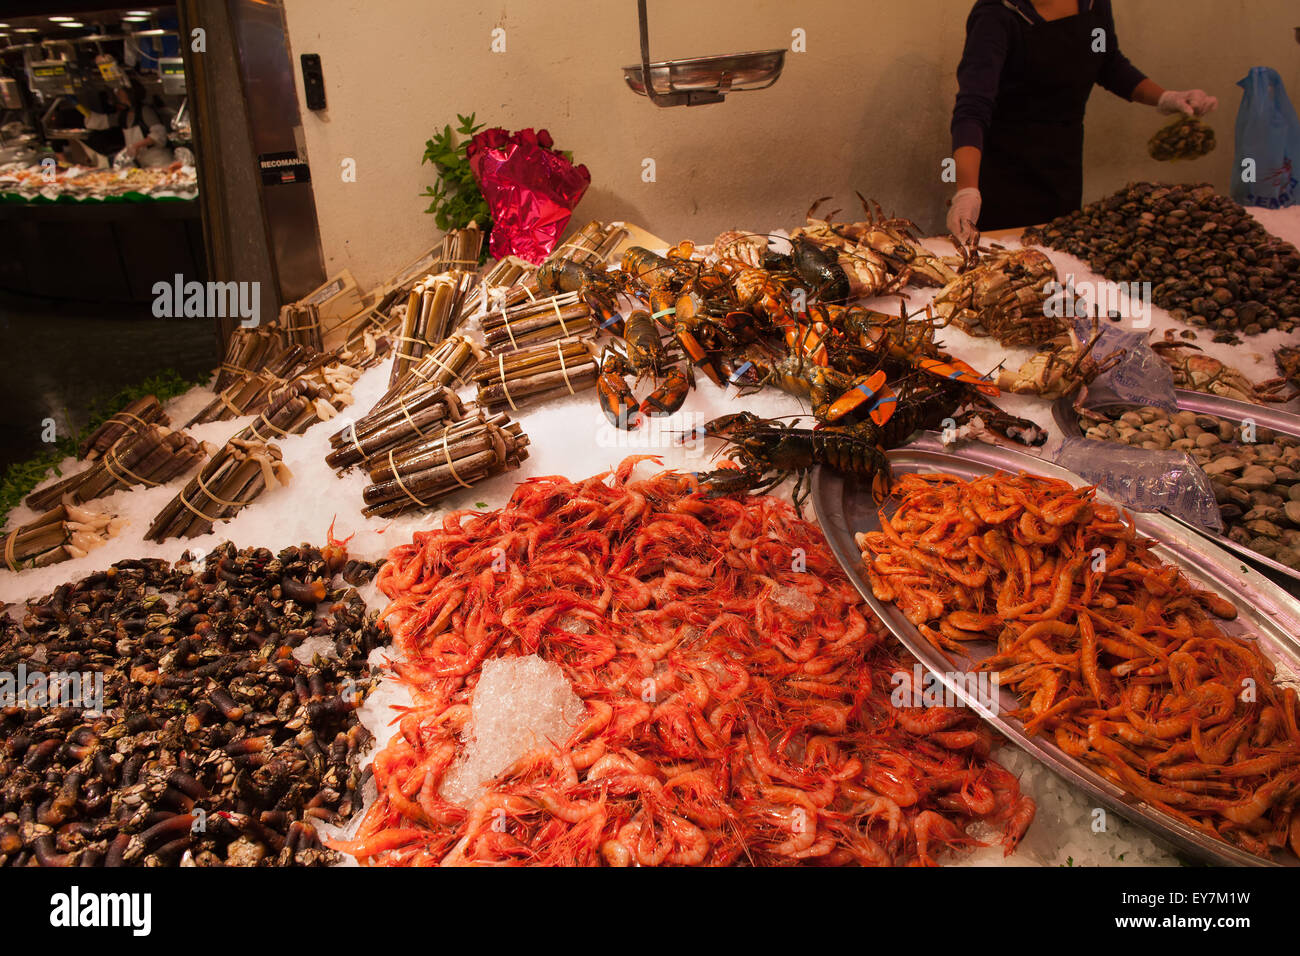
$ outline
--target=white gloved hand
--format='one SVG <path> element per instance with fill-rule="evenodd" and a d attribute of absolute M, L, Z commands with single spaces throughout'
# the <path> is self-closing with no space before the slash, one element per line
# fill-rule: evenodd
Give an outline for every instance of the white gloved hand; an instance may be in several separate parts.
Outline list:
<path fill-rule="evenodd" d="M 1203 116 L 1218 107 L 1218 99 L 1198 89 L 1199 90 L 1179 91 L 1168 90 L 1162 94 L 1156 107 L 1161 113 L 1170 114 L 1182 113 L 1193 116 Z"/>
<path fill-rule="evenodd" d="M 958 191 L 951 200 L 947 220 L 948 231 L 963 242 L 968 242 L 975 233 L 982 205 L 982 197 L 978 188 L 968 187 Z"/>

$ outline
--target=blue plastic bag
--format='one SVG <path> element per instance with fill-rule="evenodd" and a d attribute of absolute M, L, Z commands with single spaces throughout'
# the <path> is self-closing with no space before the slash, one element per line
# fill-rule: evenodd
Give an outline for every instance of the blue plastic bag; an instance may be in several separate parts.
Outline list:
<path fill-rule="evenodd" d="M 1297 167 L 1300 162 L 1300 120 L 1291 104 L 1280 76 L 1275 70 L 1265 67 L 1254 67 L 1238 84 L 1245 91 L 1236 122 L 1236 168 L 1233 175 L 1232 198 L 1243 205 L 1276 208 L 1293 205 L 1300 200 L 1300 182 Z"/>

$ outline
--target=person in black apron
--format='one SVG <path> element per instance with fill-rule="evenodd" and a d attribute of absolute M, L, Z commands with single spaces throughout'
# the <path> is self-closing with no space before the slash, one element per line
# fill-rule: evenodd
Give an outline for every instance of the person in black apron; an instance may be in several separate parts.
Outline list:
<path fill-rule="evenodd" d="M 131 77 L 129 91 L 119 90 L 119 96 L 126 108 L 122 122 L 126 153 L 138 166 L 146 168 L 165 166 L 172 162 L 172 153 L 168 146 L 167 134 L 156 106 L 148 102 L 143 88 L 135 77 Z"/>
<path fill-rule="evenodd" d="M 142 167 L 166 166 L 172 162 L 166 129 L 156 108 L 147 101 L 144 89 L 135 78 L 131 77 L 128 87 L 115 87 L 109 105 L 100 109 L 88 109 L 83 105 L 77 107 L 85 113 L 85 125 L 88 131 L 85 144 L 106 158 L 114 158 L 125 151 L 124 163 L 127 159 Z"/>
<path fill-rule="evenodd" d="M 82 138 L 82 144 L 95 154 L 107 157 L 122 149 L 125 141 L 114 106 L 110 104 L 102 90 L 88 88 L 79 91 L 76 97 L 68 97 L 67 102 L 77 110 L 77 121 L 70 127 L 83 126 L 86 132 Z"/>
<path fill-rule="evenodd" d="M 1157 107 L 1162 112 L 1202 115 L 1217 107 L 1217 100 L 1202 91 L 1167 91 L 1138 71 L 1119 50 L 1110 0 L 978 0 L 968 18 L 966 43 L 958 74 L 959 88 L 952 124 L 958 190 L 948 212 L 948 230 L 965 241 L 977 230 L 984 231 L 1041 224 L 1082 207 L 1084 115 L 1093 88 L 1096 84 L 1125 99 Z"/>

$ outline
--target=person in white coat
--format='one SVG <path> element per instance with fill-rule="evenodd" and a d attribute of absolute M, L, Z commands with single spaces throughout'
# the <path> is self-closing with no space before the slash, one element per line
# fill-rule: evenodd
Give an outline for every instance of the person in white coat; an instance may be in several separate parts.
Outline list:
<path fill-rule="evenodd" d="M 111 150 L 118 155 L 117 164 L 137 165 L 143 168 L 156 168 L 170 165 L 174 158 L 168 143 L 167 131 L 157 110 L 145 101 L 144 90 L 133 79 L 130 88 L 116 88 L 115 110 L 110 113 L 91 111 L 85 113 L 85 128 L 100 133 L 96 141 L 111 142 L 110 135 L 120 138 L 120 145 L 114 144 Z M 101 153 L 105 151 L 102 145 L 94 145 Z"/>
<path fill-rule="evenodd" d="M 143 89 L 133 80 L 129 91 L 118 89 L 119 101 L 125 101 L 127 109 L 122 118 L 122 127 L 125 141 L 124 152 L 141 168 L 157 168 L 170 165 L 174 158 L 168 143 L 167 131 L 157 110 L 146 102 Z"/>

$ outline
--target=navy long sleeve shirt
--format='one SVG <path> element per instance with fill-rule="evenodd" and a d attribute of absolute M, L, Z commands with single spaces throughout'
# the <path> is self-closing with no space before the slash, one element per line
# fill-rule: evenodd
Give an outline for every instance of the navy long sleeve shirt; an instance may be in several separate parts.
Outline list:
<path fill-rule="evenodd" d="M 999 90 L 1034 82 L 1033 77 L 1024 74 L 1022 24 L 1044 22 L 1029 0 L 978 0 L 967 20 L 967 37 L 962 59 L 957 71 L 959 88 L 951 124 L 953 147 L 972 146 L 983 149 L 985 135 L 993 117 Z M 1120 98 L 1129 99 L 1145 77 L 1121 52 L 1116 36 L 1111 0 L 1079 0 L 1080 14 L 1095 9 L 1106 31 L 1105 61 L 1097 83 Z"/>

